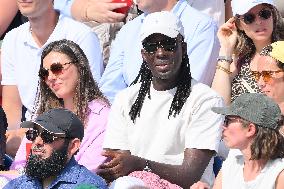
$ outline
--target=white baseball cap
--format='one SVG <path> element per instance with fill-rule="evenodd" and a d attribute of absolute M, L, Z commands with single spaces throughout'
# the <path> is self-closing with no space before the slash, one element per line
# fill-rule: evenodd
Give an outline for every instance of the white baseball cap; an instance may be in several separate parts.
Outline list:
<path fill-rule="evenodd" d="M 265 4 L 270 4 L 274 6 L 274 4 L 273 0 L 232 0 L 231 4 L 232 8 L 233 16 L 237 15 L 242 15 L 246 13 L 251 9 L 256 6 L 260 4 L 267 3 Z"/>
<path fill-rule="evenodd" d="M 140 33 L 140 37 L 141 41 L 142 41 L 149 36 L 155 33 L 159 33 L 167 36 L 173 38 L 177 37 L 179 33 L 180 34 L 184 37 L 184 29 L 182 24 L 178 17 L 172 13 L 167 11 L 160 11 L 162 12 L 157 12 L 149 14 L 146 16 L 141 27 Z"/>

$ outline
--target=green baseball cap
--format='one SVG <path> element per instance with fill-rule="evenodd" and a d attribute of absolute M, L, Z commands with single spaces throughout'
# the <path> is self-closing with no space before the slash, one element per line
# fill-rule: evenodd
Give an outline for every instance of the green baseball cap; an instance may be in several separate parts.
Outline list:
<path fill-rule="evenodd" d="M 263 127 L 273 129 L 277 129 L 280 125 L 281 115 L 281 111 L 278 105 L 270 98 L 263 94 L 257 93 L 246 93 L 241 95 L 235 99 L 230 106 L 226 107 L 214 107 L 213 106 L 212 111 L 219 114 L 226 115 L 238 116 L 244 119 L 261 127 Z"/>

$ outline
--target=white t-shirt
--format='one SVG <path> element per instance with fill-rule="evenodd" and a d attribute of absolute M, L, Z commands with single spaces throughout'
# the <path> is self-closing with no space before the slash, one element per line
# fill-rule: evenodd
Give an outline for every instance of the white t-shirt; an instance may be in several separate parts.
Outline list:
<path fill-rule="evenodd" d="M 253 180 L 248 182 L 244 181 L 243 172 L 244 162 L 243 155 L 241 155 L 236 151 L 230 151 L 230 153 L 228 157 L 224 162 L 222 166 L 222 188 L 225 189 L 274 189 L 275 187 L 275 182 L 278 176 L 283 169 L 284 171 L 284 160 L 282 159 L 271 160 L 267 162 L 265 166 L 261 171 L 259 175 Z"/>
<path fill-rule="evenodd" d="M 212 107 L 224 106 L 222 98 L 215 93 L 212 89 L 205 85 L 192 80 L 192 91 L 181 111 L 175 118 L 173 117 L 168 118 L 169 111 L 172 100 L 177 88 L 165 91 L 156 91 L 152 86 L 150 90 L 151 100 L 146 96 L 141 110 L 140 117 L 136 118 L 135 125 L 131 120 L 129 114 L 130 109 L 136 98 L 139 90 L 140 84 L 131 86 L 118 93 L 111 108 L 104 144 L 104 148 L 128 150 L 134 155 L 157 162 L 175 165 L 181 165 L 184 158 L 184 151 L 186 148 L 205 149 L 213 150 L 217 152 L 221 135 L 221 126 L 223 117 L 211 111 Z M 214 176 L 212 170 L 212 159 L 202 177 L 205 182 L 211 184 L 214 180 Z"/>
<path fill-rule="evenodd" d="M 66 39 L 74 41 L 82 48 L 88 59 L 92 73 L 95 79 L 98 82 L 103 71 L 102 54 L 99 41 L 96 35 L 85 25 L 62 15 L 60 15 L 57 25 L 47 41 L 42 47 L 38 47 L 33 38 L 30 31 L 30 23 L 28 22 L 18 27 L 7 33 L 3 41 L 1 52 L 1 61 L 2 85 L 17 85 L 22 104 L 28 109 L 26 116 L 28 120 L 32 112 L 38 85 L 38 73 L 41 62 L 41 54 L 43 50 L 50 42 L 62 39 Z"/>

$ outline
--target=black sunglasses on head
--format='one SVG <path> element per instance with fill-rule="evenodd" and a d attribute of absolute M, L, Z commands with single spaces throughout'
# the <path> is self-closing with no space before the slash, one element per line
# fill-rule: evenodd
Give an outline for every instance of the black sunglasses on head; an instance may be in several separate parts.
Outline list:
<path fill-rule="evenodd" d="M 163 48 L 166 52 L 167 51 L 171 52 L 175 50 L 177 46 L 177 38 L 168 38 L 170 39 L 166 39 L 158 42 L 152 42 L 144 41 L 142 44 L 143 48 L 147 53 L 154 54 L 159 48 Z"/>
<path fill-rule="evenodd" d="M 272 11 L 266 8 L 265 8 L 261 10 L 257 13 L 257 15 L 256 15 L 252 13 L 247 13 L 242 16 L 239 16 L 239 19 L 243 20 L 245 24 L 251 24 L 255 21 L 256 17 L 257 16 L 262 20 L 266 20 L 270 18 L 272 14 Z"/>
<path fill-rule="evenodd" d="M 39 71 L 39 76 L 42 80 L 46 80 L 49 75 L 49 70 L 55 75 L 58 76 L 56 75 L 62 74 L 62 72 L 64 68 L 64 66 L 70 64 L 74 62 L 70 62 L 64 63 L 62 64 L 58 62 L 59 63 L 55 63 L 51 64 L 50 69 L 45 69 L 47 68 L 41 67 Z"/>
<path fill-rule="evenodd" d="M 33 142 L 39 135 L 42 139 L 44 143 L 49 144 L 56 140 L 62 138 L 66 138 L 62 136 L 56 136 L 50 132 L 46 130 L 42 130 L 42 132 L 41 132 L 37 129 L 28 129 L 30 130 L 26 131 L 26 138 L 31 141 Z"/>

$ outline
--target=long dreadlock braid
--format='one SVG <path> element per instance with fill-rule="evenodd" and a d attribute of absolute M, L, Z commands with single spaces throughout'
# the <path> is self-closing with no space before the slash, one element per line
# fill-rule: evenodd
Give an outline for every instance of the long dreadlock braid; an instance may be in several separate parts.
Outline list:
<path fill-rule="evenodd" d="M 191 77 L 189 61 L 188 56 L 186 53 L 183 57 L 181 67 L 181 71 L 178 84 L 177 85 L 177 90 L 174 96 L 169 112 L 168 119 L 172 114 L 174 117 L 178 114 L 179 114 L 184 104 L 189 96 L 191 92 Z M 148 98 L 150 99 L 150 88 L 151 82 L 153 77 L 151 72 L 146 61 L 143 61 L 138 75 L 135 79 L 131 84 L 132 85 L 133 85 L 140 82 L 141 84 L 138 94 L 138 95 L 135 101 L 130 110 L 129 115 L 132 121 L 135 122 L 136 118 L 140 116 L 140 114 L 146 94 L 148 94 Z"/>
<path fill-rule="evenodd" d="M 153 75 L 152 77 L 152 75 L 151 70 L 150 70 L 146 61 L 143 61 L 143 62 L 139 71 L 138 75 L 135 79 L 131 84 L 132 85 L 137 84 L 135 83 L 141 82 L 141 84 L 138 95 L 134 103 L 131 108 L 130 112 L 129 113 L 130 116 L 132 121 L 134 122 L 138 114 L 138 118 L 140 115 L 141 110 L 146 94 L 148 94 L 148 98 L 150 98 L 150 87 Z"/>

